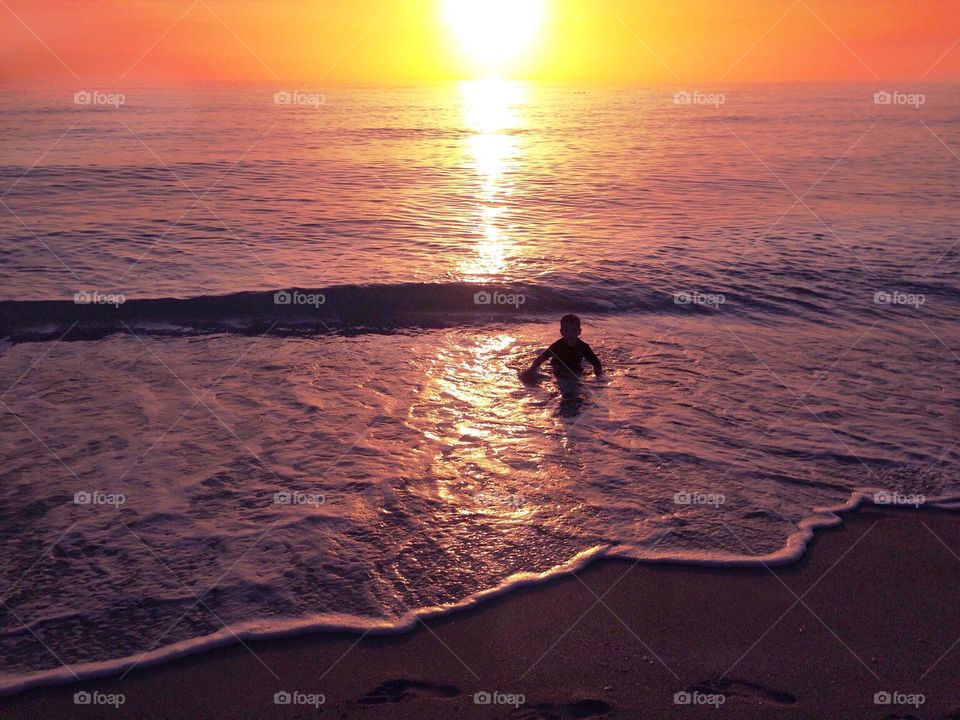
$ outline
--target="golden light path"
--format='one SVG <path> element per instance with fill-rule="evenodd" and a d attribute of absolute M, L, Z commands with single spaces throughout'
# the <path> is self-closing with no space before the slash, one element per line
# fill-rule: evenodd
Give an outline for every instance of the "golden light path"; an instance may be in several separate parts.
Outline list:
<path fill-rule="evenodd" d="M 518 470 L 515 454 L 521 450 L 529 463 L 544 450 L 531 444 L 527 428 L 531 414 L 523 407 L 530 399 L 516 393 L 516 375 L 503 365 L 505 356 L 518 339 L 509 332 L 475 333 L 455 346 L 441 349 L 425 378 L 418 402 L 411 407 L 411 421 L 424 426 L 427 443 L 439 445 L 430 467 L 439 499 L 464 516 L 484 515 L 488 522 L 523 523 L 537 510 L 528 491 L 541 483 L 539 470 Z M 528 99 L 528 88 L 525 83 L 491 77 L 460 83 L 462 124 L 470 133 L 466 141 L 467 157 L 477 182 L 474 206 L 465 214 L 471 237 L 477 236 L 474 252 L 457 267 L 461 279 L 473 282 L 498 282 L 504 278 L 518 250 L 508 222 L 515 185 L 510 173 L 522 162 L 521 142 L 515 131 L 524 126 L 523 108 Z M 463 525 L 463 532 L 470 532 L 470 524 Z"/>
<path fill-rule="evenodd" d="M 506 268 L 508 256 L 514 248 L 505 219 L 512 193 L 508 172 L 519 160 L 520 150 L 517 136 L 511 131 L 521 126 L 522 121 L 517 111 L 527 100 L 527 88 L 523 83 L 492 78 L 461 83 L 463 117 L 465 126 L 474 133 L 467 141 L 475 169 L 481 182 L 477 200 L 479 228 L 484 238 L 478 243 L 476 257 L 460 264 L 459 270 L 467 280 L 482 281 L 500 277 Z"/>

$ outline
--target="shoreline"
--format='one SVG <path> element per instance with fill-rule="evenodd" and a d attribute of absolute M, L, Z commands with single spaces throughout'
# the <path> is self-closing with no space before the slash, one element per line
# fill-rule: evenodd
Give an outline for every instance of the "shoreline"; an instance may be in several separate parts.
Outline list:
<path fill-rule="evenodd" d="M 349 615 L 341 617 L 333 613 L 313 618 L 276 621 L 266 630 L 263 621 L 257 620 L 226 626 L 215 634 L 193 638 L 150 650 L 141 654 L 68 667 L 61 667 L 27 676 L 0 676 L 0 698 L 14 696 L 33 689 L 75 684 L 125 675 L 135 669 L 148 668 L 205 653 L 237 643 L 250 642 L 266 642 L 311 634 L 400 635 L 410 632 L 421 622 L 467 611 L 527 587 L 544 584 L 583 571 L 595 562 L 620 561 L 683 567 L 730 568 L 772 568 L 790 565 L 802 561 L 818 531 L 843 525 L 845 515 L 857 512 L 862 507 L 875 507 L 895 511 L 918 511 L 921 507 L 876 505 L 870 492 L 859 491 L 851 494 L 844 504 L 814 508 L 812 514 L 801 520 L 780 549 L 765 555 L 738 555 L 723 559 L 693 556 L 681 558 L 668 554 L 640 555 L 599 546 L 580 552 L 564 564 L 540 573 L 516 573 L 496 586 L 471 595 L 452 605 L 418 608 L 393 621 L 371 621 L 364 623 Z M 954 509 L 951 504 L 960 498 L 945 496 L 924 503 L 922 511 Z"/>
<path fill-rule="evenodd" d="M 249 716 L 298 717 L 336 711 L 337 717 L 499 717 L 526 712 L 528 718 L 671 716 L 676 712 L 707 713 L 715 706 L 681 707 L 672 702 L 677 691 L 710 698 L 724 711 L 735 707 L 739 717 L 761 717 L 773 707 L 786 717 L 838 716 L 837 708 L 853 708 L 852 717 L 884 717 L 884 713 L 938 717 L 960 713 L 960 691 L 945 689 L 960 670 L 960 650 L 949 645 L 960 638 L 960 557 L 960 527 L 954 512 L 934 509 L 906 510 L 863 504 L 837 524 L 819 529 L 798 561 L 776 567 L 722 567 L 612 558 L 588 559 L 586 567 L 531 582 L 452 611 L 413 620 L 413 630 L 382 632 L 303 632 L 276 639 L 241 641 L 137 668 L 124 677 L 109 676 L 27 689 L 2 698 L 4 717 L 192 717 Z M 906 698 L 923 694 L 926 703 L 913 708 L 875 706 L 872 698 L 879 691 Z M 121 706 L 74 705 L 75 691 L 125 696 Z M 519 708 L 473 704 L 477 691 L 524 698 Z M 285 691 L 324 700 L 323 705 L 275 706 L 273 693 Z M 886 628 L 898 614 L 915 637 L 896 640 Z M 917 620 L 912 604 L 940 608 Z M 813 650 L 790 660 L 796 642 Z M 814 598 L 828 588 L 834 592 L 816 607 Z M 792 643 L 777 636 L 792 627 Z M 702 672 L 689 673 L 689 665 L 705 665 Z M 839 679 L 846 678 L 845 692 L 836 690 Z M 919 598 L 911 590 L 925 585 Z M 888 664 L 898 672 L 880 672 Z"/>

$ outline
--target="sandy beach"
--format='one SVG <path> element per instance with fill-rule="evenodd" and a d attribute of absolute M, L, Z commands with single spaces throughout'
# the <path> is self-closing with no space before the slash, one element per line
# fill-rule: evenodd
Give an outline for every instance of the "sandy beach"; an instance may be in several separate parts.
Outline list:
<path fill-rule="evenodd" d="M 4 699 L 3 718 L 448 718 L 636 718 L 709 717 L 718 712 L 742 718 L 960 718 L 960 642 L 960 525 L 950 512 L 864 509 L 846 516 L 841 527 L 820 530 L 802 561 L 777 569 L 725 569 L 613 561 L 599 561 L 578 573 L 517 591 L 465 611 L 425 621 L 412 632 L 397 636 L 315 635 L 237 645 L 130 673 L 127 677 L 35 690 Z M 73 697 L 81 691 L 102 701 L 122 693 L 122 705 L 77 705 Z M 290 705 L 273 702 L 277 692 L 289 692 Z"/>

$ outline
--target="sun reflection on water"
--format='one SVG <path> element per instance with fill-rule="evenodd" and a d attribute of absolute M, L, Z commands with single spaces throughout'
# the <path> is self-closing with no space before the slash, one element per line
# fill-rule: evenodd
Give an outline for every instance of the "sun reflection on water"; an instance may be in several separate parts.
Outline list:
<path fill-rule="evenodd" d="M 517 251 L 511 238 L 506 218 L 510 197 L 514 192 L 508 175 L 520 159 L 520 145 L 514 130 L 522 126 L 522 120 L 518 111 L 527 101 L 528 89 L 523 83 L 492 78 L 463 82 L 461 86 L 463 119 L 466 127 L 474 133 L 467 142 L 480 183 L 477 215 L 467 220 L 481 238 L 477 243 L 475 257 L 461 263 L 458 269 L 466 280 L 483 282 L 503 275 L 508 268 L 508 261 Z"/>
<path fill-rule="evenodd" d="M 515 336 L 500 333 L 474 336 L 462 346 L 439 354 L 426 380 L 420 399 L 411 409 L 417 424 L 429 429 L 425 433 L 436 449 L 430 468 L 438 498 L 465 516 L 482 515 L 499 522 L 518 522 L 537 512 L 537 494 L 529 491 L 541 480 L 535 467 L 518 469 L 518 453 L 530 458 L 529 427 L 518 419 L 530 413 L 523 408 L 528 399 L 517 393 L 514 374 L 506 368 L 505 361 L 517 340 Z"/>
<path fill-rule="evenodd" d="M 540 513 L 551 482 L 563 482 L 565 473 L 543 463 L 548 451 L 541 434 L 531 433 L 531 424 L 551 425 L 550 411 L 536 395 L 521 388 L 510 361 L 516 361 L 518 337 L 504 333 L 471 333 L 460 338 L 461 343 L 441 350 L 426 371 L 419 402 L 410 407 L 433 453 L 430 469 L 437 497 L 464 518 L 483 516 L 483 521 L 509 525 L 528 522 Z M 522 136 L 516 132 L 525 124 L 521 113 L 529 95 L 525 83 L 489 78 L 460 84 L 463 126 L 471 132 L 465 143 L 477 182 L 474 206 L 464 219 L 475 242 L 470 258 L 457 266 L 462 279 L 473 282 L 490 282 L 507 277 L 514 259 L 521 254 L 511 224 L 517 167 L 522 161 Z M 473 526 L 467 523 L 462 530 L 468 534 Z"/>

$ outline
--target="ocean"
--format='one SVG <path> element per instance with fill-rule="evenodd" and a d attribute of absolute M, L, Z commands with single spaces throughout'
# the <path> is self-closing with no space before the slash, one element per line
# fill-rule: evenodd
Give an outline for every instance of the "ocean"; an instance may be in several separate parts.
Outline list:
<path fill-rule="evenodd" d="M 18 88 L 0 92 L 0 401 L 1 691 L 129 669 L 240 639 L 331 628 L 386 633 L 604 557 L 727 565 L 777 565 L 800 558 L 816 527 L 833 525 L 862 503 L 960 508 L 960 332 L 960 86 L 939 84 L 894 89 L 860 85 L 598 88 L 491 81 L 390 89 L 222 87 L 112 91 Z M 606 370 L 565 399 L 550 378 L 526 387 L 516 376 L 558 333 L 559 317 L 573 311 Z"/>

